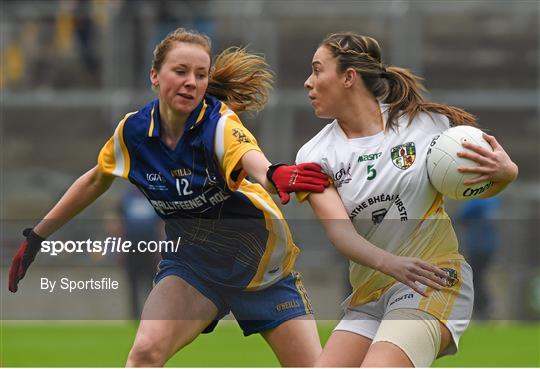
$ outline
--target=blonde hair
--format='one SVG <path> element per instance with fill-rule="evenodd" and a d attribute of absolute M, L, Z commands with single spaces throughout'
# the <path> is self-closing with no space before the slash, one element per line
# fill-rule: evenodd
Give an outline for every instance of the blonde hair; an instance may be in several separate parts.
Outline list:
<path fill-rule="evenodd" d="M 343 32 L 329 35 L 322 42 L 320 46 L 326 47 L 337 61 L 338 72 L 343 73 L 349 68 L 353 68 L 357 71 L 365 86 L 376 98 L 389 105 L 387 124 L 386 129 L 396 129 L 398 119 L 402 116 L 408 116 L 410 124 L 415 116 L 421 112 L 442 114 L 448 117 L 451 123 L 455 125 L 476 125 L 476 118 L 469 113 L 459 108 L 443 104 L 425 101 L 421 93 L 426 91 L 420 78 L 407 69 L 391 66 L 387 66 L 382 62 L 381 49 L 377 41 L 371 37 L 358 35 L 351 32 Z"/>
<path fill-rule="evenodd" d="M 224 102 L 235 112 L 257 112 L 263 109 L 267 101 L 273 85 L 274 75 L 263 56 L 250 53 L 244 48 L 230 47 L 221 52 L 216 58 L 210 71 L 207 93 L 214 96 Z M 152 68 L 159 72 L 167 54 L 176 42 L 181 42 L 199 45 L 209 54 L 212 64 L 211 47 L 211 41 L 209 37 L 196 31 L 178 28 L 167 35 L 156 47 L 153 54 Z"/>

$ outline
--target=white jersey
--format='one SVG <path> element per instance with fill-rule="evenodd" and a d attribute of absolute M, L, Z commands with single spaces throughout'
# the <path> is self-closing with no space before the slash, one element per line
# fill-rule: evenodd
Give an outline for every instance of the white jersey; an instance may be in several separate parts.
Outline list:
<path fill-rule="evenodd" d="M 418 257 L 435 264 L 444 260 L 459 259 L 457 240 L 449 218 L 444 210 L 442 197 L 429 182 L 426 167 L 427 149 L 433 137 L 450 127 L 448 119 L 444 115 L 420 113 L 409 126 L 407 116 L 399 118 L 397 130 L 384 130 L 372 136 L 348 139 L 336 120 L 329 124 L 299 150 L 296 163 L 317 162 L 331 178 L 358 233 L 375 245 L 396 255 Z M 350 280 L 354 290 L 350 300 L 352 306 L 378 299 L 395 281 L 389 276 L 351 261 L 350 270 Z M 387 106 L 381 105 L 385 126 L 387 115 Z"/>

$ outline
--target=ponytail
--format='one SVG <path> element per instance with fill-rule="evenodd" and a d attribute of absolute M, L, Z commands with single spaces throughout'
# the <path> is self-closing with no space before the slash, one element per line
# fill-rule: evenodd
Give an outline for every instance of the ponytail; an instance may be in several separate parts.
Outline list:
<path fill-rule="evenodd" d="M 471 114 L 461 109 L 456 107 L 438 103 L 429 102 L 424 99 L 422 95 L 426 90 L 422 83 L 420 78 L 409 71 L 409 70 L 397 67 L 387 67 L 383 76 L 388 82 L 387 94 L 382 98 L 383 102 L 389 105 L 387 124 L 388 129 L 394 129 L 397 125 L 397 120 L 402 116 L 408 116 L 409 124 L 413 121 L 411 120 L 420 113 L 436 113 L 444 115 L 448 118 L 452 125 L 476 125 L 476 118 Z"/>
<path fill-rule="evenodd" d="M 264 57 L 246 52 L 245 48 L 231 47 L 226 49 L 217 56 L 210 74 L 210 78 L 207 92 L 226 103 L 232 110 L 238 113 L 243 112 L 256 112 L 261 111 L 268 100 L 269 94 L 273 84 L 274 75 Z"/>

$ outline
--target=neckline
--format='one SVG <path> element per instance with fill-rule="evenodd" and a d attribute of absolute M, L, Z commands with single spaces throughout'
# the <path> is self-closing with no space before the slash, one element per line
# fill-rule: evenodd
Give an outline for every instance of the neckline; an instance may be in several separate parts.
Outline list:
<path fill-rule="evenodd" d="M 379 102 L 379 110 L 382 116 L 383 129 L 375 134 L 363 137 L 349 138 L 347 136 L 338 122 L 337 119 L 334 119 L 333 123 L 336 129 L 337 134 L 339 138 L 349 144 L 359 147 L 372 147 L 377 145 L 381 143 L 384 138 L 386 133 L 385 130 L 387 119 L 387 115 L 388 109 L 387 105 Z"/>

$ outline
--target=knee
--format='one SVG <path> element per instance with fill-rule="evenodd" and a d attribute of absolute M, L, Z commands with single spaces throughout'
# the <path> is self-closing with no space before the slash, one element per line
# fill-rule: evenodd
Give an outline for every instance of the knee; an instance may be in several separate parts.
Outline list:
<path fill-rule="evenodd" d="M 135 341 L 129 353 L 126 367 L 159 367 L 164 365 L 167 357 L 163 347 L 160 347 L 156 341 L 144 336 L 138 336 Z"/>
<path fill-rule="evenodd" d="M 319 358 L 314 362 L 313 367 L 317 368 L 328 367 L 330 366 L 325 364 L 327 364 L 327 363 L 319 357 Z"/>
<path fill-rule="evenodd" d="M 336 365 L 336 361 L 331 359 L 333 358 L 323 352 L 316 358 L 316 359 L 313 364 L 313 367 L 320 368 L 324 368 L 340 366 L 355 366 L 353 365 L 343 365 L 343 363 L 339 363 L 339 365 Z"/>

